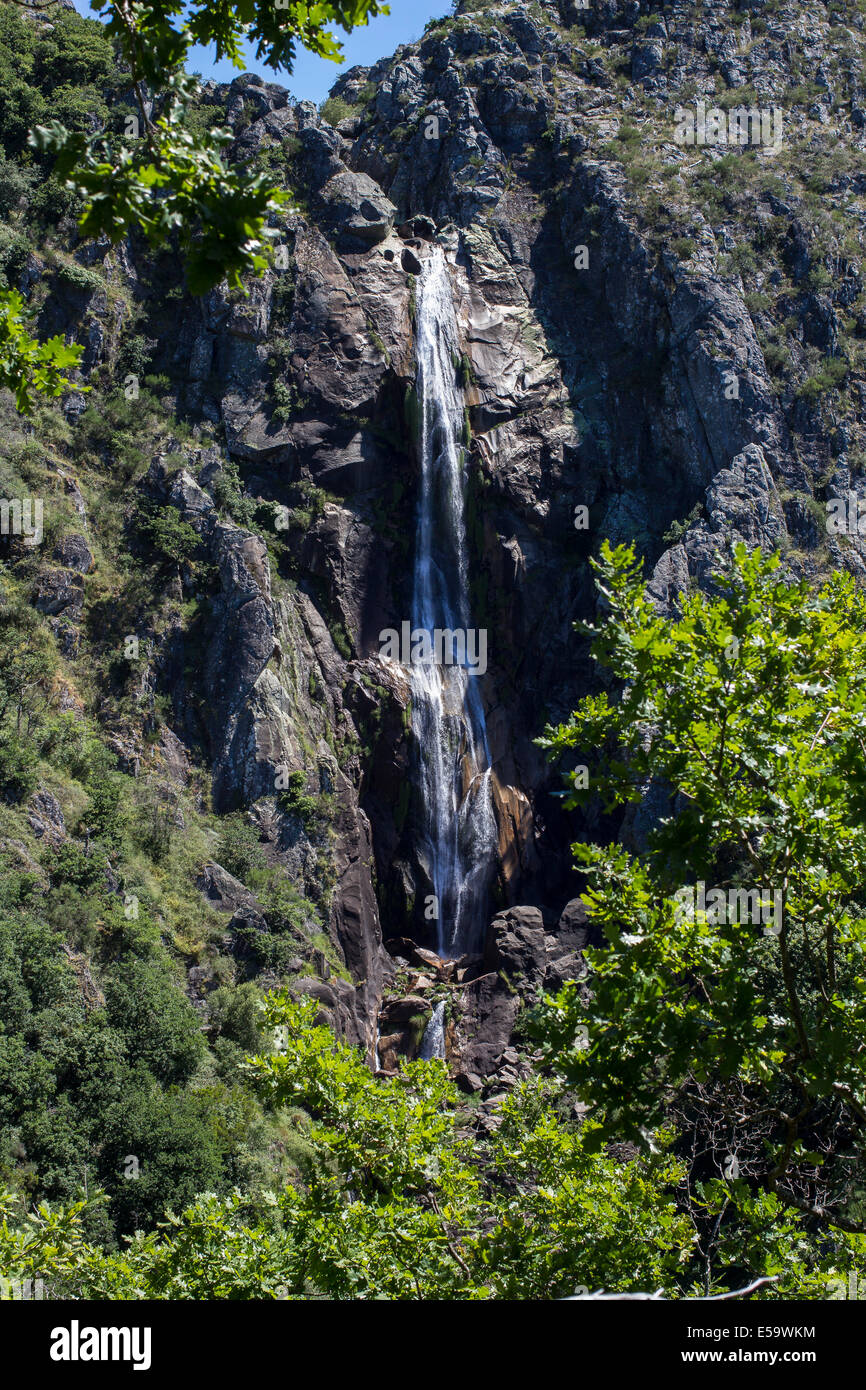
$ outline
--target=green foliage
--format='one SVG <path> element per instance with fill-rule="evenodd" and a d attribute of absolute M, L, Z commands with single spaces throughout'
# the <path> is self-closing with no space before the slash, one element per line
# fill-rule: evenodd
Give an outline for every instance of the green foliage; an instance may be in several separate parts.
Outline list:
<path fill-rule="evenodd" d="M 666 546 L 672 546 L 678 543 L 691 524 L 699 518 L 703 510 L 702 502 L 697 502 L 683 521 L 675 520 L 664 534 L 661 542 Z"/>
<path fill-rule="evenodd" d="M 165 1085 L 180 1085 L 191 1076 L 204 1051 L 205 1046 L 196 1014 L 174 980 L 169 967 L 133 957 L 118 963 L 106 979 L 107 1019 L 133 1041 L 135 1060 L 145 1066 L 152 1076 Z"/>
<path fill-rule="evenodd" d="M 110 1018 L 104 1010 L 82 1007 L 78 978 L 53 931 L 26 918 L 0 921 L 0 994 L 4 1001 L 4 1020 L 0 1036 L 0 1069 L 3 1079 L 3 1100 L 0 1106 L 0 1134 L 16 1133 L 30 1166 L 30 1181 L 53 1195 L 72 1196 L 83 1183 L 83 1165 L 90 1163 L 93 1174 L 111 1106 L 132 1104 L 134 1090 L 152 1088 L 154 1081 L 141 1070 L 135 1081 L 128 1061 L 139 1042 L 132 1031 L 125 1035 L 119 1010 Z M 168 1041 L 168 1030 L 158 1022 L 146 1021 L 148 1042 L 159 1027 Z"/>
<path fill-rule="evenodd" d="M 106 32 L 117 44 L 139 101 L 141 139 L 110 140 L 101 135 L 74 135 L 62 119 L 35 128 L 30 140 L 39 154 L 55 153 L 60 177 L 67 177 L 86 201 L 80 229 L 88 236 L 106 235 L 116 243 L 133 227 L 140 228 L 153 246 L 166 246 L 177 233 L 185 259 L 187 281 L 193 294 L 204 293 L 226 276 L 231 287 L 240 289 L 242 274 L 259 274 L 266 268 L 265 243 L 278 233 L 266 224 L 286 200 L 286 195 L 270 185 L 265 175 L 250 168 L 229 168 L 219 152 L 234 138 L 229 130 L 217 126 L 205 131 L 186 117 L 197 83 L 181 71 L 192 45 L 213 46 L 218 60 L 225 56 L 243 70 L 242 43 L 255 43 L 256 59 L 277 70 L 291 71 L 298 42 L 317 55 L 340 62 L 342 50 L 327 26 L 335 22 L 348 32 L 388 9 L 377 0 L 325 0 L 314 7 L 276 8 L 267 0 L 253 0 L 231 8 L 205 3 L 188 12 L 178 5 L 141 4 L 132 9 L 118 2 L 102 7 L 94 0 L 106 20 Z M 140 96 L 145 85 L 158 94 L 160 114 L 150 114 Z"/>
<path fill-rule="evenodd" d="M 267 862 L 258 833 L 241 812 L 226 817 L 223 822 L 216 856 L 219 863 L 242 882 L 249 883 L 254 873 L 264 869 Z"/>
<path fill-rule="evenodd" d="M 244 495 L 237 462 L 227 458 L 222 464 L 213 484 L 213 494 L 216 505 L 240 525 L 249 526 L 253 523 L 255 507 L 251 499 Z"/>
<path fill-rule="evenodd" d="M 25 323 L 27 314 L 21 294 L 14 290 L 1 290 L 0 295 L 0 387 L 13 391 L 18 411 L 31 415 L 36 395 L 56 397 L 71 389 L 90 389 L 76 385 L 65 373 L 79 364 L 83 349 L 78 345 L 67 345 L 59 333 L 41 343 L 28 333 Z"/>
<path fill-rule="evenodd" d="M 46 864 L 53 879 L 59 886 L 71 887 L 85 891 L 93 890 L 104 881 L 107 864 L 106 855 L 99 853 L 87 853 L 72 840 L 63 843 L 51 852 Z"/>
<path fill-rule="evenodd" d="M 692 1238 L 690 1223 L 676 1214 L 667 1187 L 678 1177 L 678 1164 L 664 1156 L 622 1161 L 586 1152 L 576 1125 L 559 1119 L 539 1085 L 523 1088 L 504 1105 L 501 1130 L 478 1150 L 464 1133 L 460 1097 L 440 1063 L 415 1062 L 391 1082 L 375 1081 L 360 1054 L 315 1025 L 316 1001 L 272 998 L 265 1018 L 286 1050 L 256 1059 L 253 1071 L 276 1104 L 302 1105 L 311 1117 L 301 1155 L 302 1178 L 278 1198 L 279 1224 L 245 1222 L 240 1196 L 223 1203 L 205 1197 L 153 1236 L 135 1238 L 121 1255 L 107 1255 L 82 1239 L 82 1206 L 27 1215 L 6 1200 L 0 1245 L 4 1268 L 24 1274 L 35 1261 L 44 1280 L 80 1297 L 175 1297 L 274 1297 L 505 1298 L 555 1297 L 583 1284 L 630 1288 L 635 1280 L 672 1287 L 681 1251 L 688 1252 Z M 56 1235 L 55 1254 L 39 1239 L 40 1215 Z"/>
<path fill-rule="evenodd" d="M 623 119 L 617 132 L 616 136 L 616 140 L 625 146 L 628 150 L 635 150 L 642 144 L 642 137 L 640 129 L 627 119 Z"/>
<path fill-rule="evenodd" d="M 124 793 L 124 782 L 122 777 L 111 769 L 112 760 L 100 746 L 99 753 L 94 755 L 88 778 L 88 804 L 82 816 L 80 830 L 95 840 L 108 851 L 116 851 L 120 848 L 123 815 L 122 800 Z"/>
<path fill-rule="evenodd" d="M 38 783 L 39 776 L 38 767 L 39 760 L 36 750 L 28 739 L 21 737 L 12 731 L 5 731 L 0 736 L 0 794 L 6 800 L 21 801 L 34 791 Z"/>
<path fill-rule="evenodd" d="M 219 1144 L 207 1123 L 209 1108 L 195 1091 L 159 1090 L 146 1082 L 133 1087 L 130 1094 L 104 1110 L 100 1124 L 99 1172 L 104 1182 L 114 1178 L 110 1212 L 116 1229 L 124 1233 L 153 1226 L 164 1214 L 167 1208 L 182 1209 L 200 1193 L 225 1187 Z"/>
<path fill-rule="evenodd" d="M 295 390 L 291 382 L 275 380 L 271 384 L 271 395 L 275 403 L 272 414 L 272 418 L 275 424 L 282 426 L 288 423 L 294 414 L 297 401 Z"/>
<path fill-rule="evenodd" d="M 253 0 L 230 8 L 204 3 L 188 12 L 181 5 L 92 3 L 105 21 L 104 27 L 70 14 L 52 15 L 52 28 L 44 33 L 7 5 L 0 12 L 0 141 L 7 154 L 20 154 L 28 144 L 42 167 L 55 158 L 54 178 L 40 188 L 38 213 L 47 219 L 70 211 L 83 199 L 79 225 L 84 235 L 118 242 L 137 228 L 154 247 L 180 245 L 191 293 L 203 294 L 225 277 L 233 288 L 242 289 L 242 276 L 262 273 L 269 263 L 266 247 L 280 232 L 270 224 L 288 199 L 256 168 L 229 165 L 223 153 L 234 137 L 227 127 L 204 127 L 194 103 L 198 83 L 181 71 L 192 45 L 204 45 L 243 69 L 242 43 L 254 42 L 258 61 L 291 72 L 298 43 L 322 57 L 341 62 L 341 47 L 327 27 L 334 23 L 348 32 L 388 9 L 377 0 L 327 0 L 312 7 L 275 8 L 268 0 Z M 71 387 L 63 371 L 78 364 L 82 350 L 55 337 L 41 344 L 27 333 L 22 320 L 23 303 L 14 291 L 0 289 L 0 384 L 14 391 L 19 411 L 30 413 L 35 395 L 57 396 Z M 111 122 L 123 114 L 116 94 L 131 87 L 136 97 L 139 135 L 111 134 Z M 27 184 L 0 176 L 0 201 L 12 208 L 27 194 Z M 153 110 L 144 101 L 145 87 L 157 98 Z M 114 47 L 125 71 L 117 66 Z"/>
<path fill-rule="evenodd" d="M 675 237 L 671 243 L 671 247 L 674 253 L 680 260 L 687 261 L 692 257 L 696 249 L 696 243 L 693 238 L 687 237 Z"/>
<path fill-rule="evenodd" d="M 33 185 L 33 172 L 21 167 L 16 161 L 4 159 L 0 159 L 0 213 L 6 219 L 27 200 Z"/>
<path fill-rule="evenodd" d="M 51 31 L 26 20 L 11 4 L 0 7 L 0 143 L 7 156 L 0 164 L 0 211 L 8 218 L 34 198 L 44 213 L 56 182 L 33 189 L 40 172 L 12 162 L 25 152 L 28 131 L 51 112 L 75 132 L 90 128 L 93 118 L 104 120 L 109 114 L 102 95 L 117 77 L 111 42 L 99 24 L 62 11 L 53 15 Z M 41 343 L 26 331 L 26 312 L 21 298 L 12 288 L 0 290 L 0 385 L 14 391 L 19 411 L 31 414 L 36 396 L 56 397 L 74 386 L 65 373 L 79 364 L 82 348 L 66 344 L 59 335 Z"/>
<path fill-rule="evenodd" d="M 594 629 L 594 657 L 625 685 L 616 705 L 605 694 L 585 697 L 568 723 L 548 732 L 543 742 L 554 753 L 596 758 L 588 790 L 576 789 L 570 805 L 596 796 L 606 810 L 639 801 L 652 781 L 676 797 L 639 857 L 620 846 L 574 846 L 590 885 L 585 899 L 608 944 L 593 953 L 591 998 L 569 985 L 547 1009 L 542 1030 L 573 1084 L 601 1118 L 600 1136 L 626 1135 L 643 1144 L 649 1129 L 695 1094 L 752 1181 L 787 1206 L 840 1229 L 864 1230 L 864 1204 L 854 1151 L 866 1119 L 866 1069 L 859 1040 L 866 1025 L 864 973 L 866 844 L 866 752 L 861 735 L 866 701 L 866 598 L 848 577 L 835 574 L 818 593 L 780 576 L 778 559 L 738 547 L 716 578 L 713 598 L 696 592 L 683 599 L 677 621 L 661 618 L 645 594 L 631 550 L 604 545 L 595 569 L 610 618 Z M 718 885 L 724 904 L 705 911 L 692 897 L 695 883 Z M 746 914 L 726 895 L 755 893 Z"/>
<path fill-rule="evenodd" d="M 363 109 L 363 105 L 353 105 L 338 97 L 329 97 L 320 107 L 320 115 L 331 125 L 336 127 L 341 121 L 358 115 Z"/>
<path fill-rule="evenodd" d="M 519 1085 L 500 1107 L 500 1126 L 493 1134 L 473 1134 L 463 1099 L 439 1062 L 410 1062 L 397 1077 L 384 1081 L 372 1076 L 361 1054 L 315 1023 L 317 1001 L 277 993 L 257 1013 L 275 1048 L 248 1063 L 248 1075 L 295 1128 L 282 1131 L 298 1165 L 292 1185 L 254 1207 L 236 1191 L 231 1197 L 201 1196 L 178 1215 L 169 1214 L 156 1231 L 127 1238 L 123 1251 L 107 1251 L 87 1237 L 86 1225 L 105 1198 L 33 1210 L 10 1194 L 0 1201 L 0 1263 L 11 1278 L 43 1277 L 54 1296 L 82 1298 L 235 1298 L 550 1299 L 582 1289 L 660 1289 L 670 1298 L 696 1292 L 695 1273 L 704 1267 L 693 1221 L 675 1207 L 674 1192 L 683 1175 L 682 1165 L 665 1152 L 671 1136 L 657 1133 L 658 1152 L 624 1158 L 598 1148 L 596 1127 L 570 1119 L 566 1096 L 537 1080 Z M 735 1202 L 741 1220 L 725 1228 L 724 1260 L 734 1276 L 757 1262 L 802 1297 L 822 1297 L 834 1268 L 852 1254 L 851 1239 L 825 1241 L 825 1268 L 819 1269 L 775 1197 L 711 1182 L 703 1183 L 701 1203 L 715 1224 Z M 127 1162 L 124 1145 L 148 1156 L 150 1136 L 171 1112 L 168 1154 L 177 1153 L 177 1195 L 205 1176 L 206 1166 L 255 1116 L 237 1090 L 217 1087 L 182 1100 L 167 1097 L 154 1110 L 138 1092 L 127 1119 L 118 1105 L 109 1138 L 112 1164 Z M 126 1182 L 114 1203 L 145 1202 L 147 1157 L 139 1180 Z M 198 1147 L 190 1132 L 197 1104 L 204 1106 Z"/>
<path fill-rule="evenodd" d="M 235 988 L 221 988 L 214 991 L 208 999 L 208 1010 L 212 1025 L 218 1034 L 236 1043 L 248 1052 L 256 1051 L 262 1044 L 261 1032 L 263 1023 L 260 994 L 254 983 L 248 982 Z"/>
<path fill-rule="evenodd" d="M 138 528 L 158 553 L 167 561 L 175 565 L 180 565 L 192 559 L 201 546 L 200 538 L 193 527 L 181 517 L 179 510 L 171 504 L 149 508 L 142 508 L 138 514 Z"/>
<path fill-rule="evenodd" d="M 383 1084 L 372 1076 L 361 1055 L 315 1024 L 316 1002 L 277 996 L 270 998 L 266 1022 L 276 1030 L 281 1051 L 256 1059 L 255 1071 L 273 1103 L 303 1106 L 312 1116 L 313 1159 L 305 1169 L 303 1185 L 286 1190 L 279 1205 L 292 1242 L 288 1279 L 290 1292 L 301 1297 L 308 1284 L 332 1298 L 549 1298 L 573 1291 L 578 1284 L 617 1287 L 671 1283 L 681 1247 L 687 1250 L 692 1234 L 688 1221 L 677 1215 L 667 1189 L 679 1174 L 671 1158 L 656 1156 L 624 1163 L 588 1152 L 577 1124 L 561 1121 L 539 1082 L 520 1088 L 502 1105 L 502 1128 L 482 1145 L 465 1134 L 459 1094 L 439 1062 L 408 1063 L 398 1077 Z"/>
<path fill-rule="evenodd" d="M 42 1277 L 53 1296 L 98 1299 L 169 1299 L 173 1300 L 246 1299 L 275 1299 L 285 1296 L 286 1241 L 267 1228 L 243 1223 L 247 1205 L 239 1193 L 223 1200 L 213 1195 L 203 1196 L 179 1216 L 169 1215 L 158 1233 L 134 1236 L 122 1254 L 109 1254 L 87 1239 L 86 1220 L 101 1198 L 54 1207 L 44 1202 L 31 1212 L 8 1193 L 0 1199 L 0 1258 L 8 1277 L 22 1279 Z"/>
<path fill-rule="evenodd" d="M 23 269 L 29 249 L 28 240 L 21 231 L 4 226 L 0 231 L 0 272 L 2 272 L 2 285 L 7 287 L 19 277 Z"/>
<path fill-rule="evenodd" d="M 278 801 L 282 809 L 292 814 L 298 815 L 305 825 L 310 824 L 318 809 L 318 798 L 305 792 L 306 774 L 300 769 L 289 774 L 288 787 L 279 792 Z"/>
<path fill-rule="evenodd" d="M 225 277 L 231 287 L 240 289 L 242 274 L 260 274 L 269 264 L 264 252 L 265 241 L 277 233 L 265 226 L 267 219 L 277 213 L 288 196 L 270 186 L 265 175 L 249 168 L 233 169 L 226 164 L 220 152 L 233 138 L 229 130 L 214 128 L 204 136 L 190 132 L 184 125 L 185 108 L 192 95 L 192 84 L 186 78 L 172 77 L 168 86 L 172 97 L 165 114 L 147 127 L 147 138 L 137 147 L 123 147 L 118 154 L 107 138 L 71 134 L 59 121 L 35 128 L 32 139 L 37 152 L 57 155 L 57 176 L 67 179 L 87 204 L 78 224 L 87 237 L 107 236 L 114 244 L 124 238 L 134 226 L 140 229 L 153 247 L 165 246 L 176 233 L 185 259 L 186 281 L 192 294 L 203 294 Z"/>
<path fill-rule="evenodd" d="M 81 265 L 75 261 L 64 261 L 58 267 L 57 271 L 59 278 L 72 287 L 83 291 L 89 294 L 103 290 L 105 286 L 104 278 L 96 271 Z"/>
<path fill-rule="evenodd" d="M 797 395 L 808 401 L 813 401 L 827 391 L 839 388 L 844 381 L 849 369 L 849 363 L 843 358 L 828 358 L 821 367 L 819 371 L 805 380 L 797 389 Z"/>
<path fill-rule="evenodd" d="M 0 668 L 0 722 L 14 715 L 16 733 L 20 734 L 25 727 L 29 728 L 37 714 L 45 705 L 47 689 L 56 668 L 57 654 L 53 638 L 43 619 L 9 587 L 0 592 L 0 650 L 4 656 Z"/>

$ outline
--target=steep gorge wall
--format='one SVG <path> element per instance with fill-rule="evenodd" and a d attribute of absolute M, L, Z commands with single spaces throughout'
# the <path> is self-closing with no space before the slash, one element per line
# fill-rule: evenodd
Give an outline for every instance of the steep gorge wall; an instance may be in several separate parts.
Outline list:
<path fill-rule="evenodd" d="M 548 721 L 563 719 L 596 678 L 574 622 L 596 612 L 588 558 L 603 537 L 634 541 L 653 569 L 654 592 L 663 606 L 707 573 L 715 546 L 731 538 L 785 550 L 790 566 L 810 575 L 834 563 L 862 572 L 859 542 L 825 537 L 815 519 L 821 488 L 860 489 L 862 274 L 850 247 L 828 248 L 789 160 L 765 158 L 719 203 L 697 181 L 695 151 L 675 144 L 673 109 L 681 97 L 753 88 L 761 102 L 784 101 L 790 141 L 810 141 L 814 129 L 862 151 L 861 86 L 845 55 L 862 45 L 863 15 L 852 5 L 843 25 L 809 19 L 794 5 L 666 4 L 651 15 L 646 6 L 599 4 L 588 12 L 563 4 L 487 5 L 441 26 L 371 70 L 353 69 L 334 88 L 351 112 L 335 126 L 278 87 L 245 77 L 207 94 L 236 123 L 239 156 L 270 159 L 301 198 L 284 227 L 287 269 L 270 271 L 243 301 L 219 292 L 192 302 L 156 336 L 176 382 L 178 410 L 220 428 L 250 498 L 291 510 L 287 523 L 263 534 L 221 517 L 213 499 L 224 456 L 219 449 L 192 450 L 180 471 L 156 460 L 141 487 L 175 506 L 205 540 L 219 582 L 197 636 L 202 661 L 183 674 L 189 635 L 178 618 L 156 657 L 154 679 L 172 692 L 171 734 L 211 768 L 216 809 L 249 808 L 269 853 L 326 910 L 328 931 L 353 980 L 302 980 L 365 1046 L 428 1012 L 435 963 L 406 972 L 412 946 L 434 944 L 414 842 L 407 681 L 378 655 L 380 631 L 407 619 L 417 481 L 413 338 L 414 280 L 434 238 L 451 260 L 468 410 L 467 502 L 475 621 L 489 631 L 484 700 L 496 775 L 501 860 L 486 957 L 461 980 L 444 972 L 455 1001 L 449 1047 L 455 1066 L 474 1076 L 502 1064 L 520 998 L 575 971 L 586 936 L 568 845 L 583 825 L 565 818 L 554 795 L 562 781 L 534 742 Z M 851 340 L 846 396 L 817 401 L 796 390 L 817 354 L 834 355 L 846 319 Z M 303 772 L 307 792 L 333 798 L 330 825 L 312 832 L 274 799 L 280 777 Z M 165 310 L 131 247 L 105 259 L 165 322 Z M 862 234 L 864 176 L 842 169 L 827 185 Z M 787 101 L 803 60 L 825 80 L 809 107 Z M 791 379 L 772 373 L 766 351 L 785 314 Z M 99 312 L 91 363 L 111 357 L 111 336 Z M 395 969 L 408 1002 L 377 1016 Z M 655 157 L 651 173 L 625 158 L 637 146 Z M 71 314 L 55 297 L 44 315 Z M 832 264 L 829 286 L 815 269 Z"/>

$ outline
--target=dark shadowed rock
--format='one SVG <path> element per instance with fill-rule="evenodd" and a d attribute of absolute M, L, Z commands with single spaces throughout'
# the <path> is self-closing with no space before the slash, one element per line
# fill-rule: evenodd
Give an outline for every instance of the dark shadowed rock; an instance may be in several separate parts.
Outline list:
<path fill-rule="evenodd" d="M 421 996 L 416 995 L 388 1001 L 380 1013 L 380 1018 L 382 1025 L 391 1028 L 396 1025 L 408 1023 L 422 1016 L 429 1016 L 432 1010 L 430 1002 Z"/>
<path fill-rule="evenodd" d="M 600 945 L 600 934 L 588 918 L 585 903 L 578 897 L 568 901 L 561 914 L 557 926 L 555 935 L 558 942 L 565 950 L 581 951 L 586 945 Z"/>
<path fill-rule="evenodd" d="M 519 996 L 504 989 L 495 975 L 488 974 L 462 989 L 461 1012 L 457 1022 L 456 1044 L 462 1070 L 484 1076 L 490 1073 L 509 1042 L 519 1007 Z"/>
<path fill-rule="evenodd" d="M 94 567 L 94 558 L 84 537 L 80 535 L 70 535 L 58 542 L 53 551 L 53 558 L 61 564 L 82 574 L 88 574 Z"/>
<path fill-rule="evenodd" d="M 43 570 L 39 575 L 34 595 L 34 602 L 37 609 L 47 615 L 54 617 L 62 615 L 66 620 L 77 623 L 81 620 L 84 603 L 84 578 L 79 574 L 65 569 Z"/>
<path fill-rule="evenodd" d="M 495 915 L 490 925 L 484 966 L 495 971 L 502 971 L 509 979 L 518 978 L 530 986 L 541 980 L 547 963 L 544 923 L 541 911 L 533 907 L 516 907 Z"/>

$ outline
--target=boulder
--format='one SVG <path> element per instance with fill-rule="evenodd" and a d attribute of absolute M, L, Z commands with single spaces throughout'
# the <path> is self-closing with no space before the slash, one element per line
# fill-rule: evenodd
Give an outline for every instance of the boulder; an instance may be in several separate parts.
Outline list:
<path fill-rule="evenodd" d="M 456 1049 L 464 1073 L 485 1076 L 492 1071 L 510 1040 L 520 1003 L 518 994 L 505 989 L 496 974 L 487 974 L 465 986 L 456 1033 Z"/>
<path fill-rule="evenodd" d="M 82 574 L 88 574 L 94 567 L 94 558 L 84 537 L 77 534 L 73 534 L 66 537 L 57 543 L 53 552 L 53 558 L 61 564 Z"/>
<path fill-rule="evenodd" d="M 324 206 L 326 219 L 339 235 L 352 238 L 366 245 L 372 245 L 384 240 L 389 234 L 394 224 L 396 208 L 377 183 L 367 175 L 344 170 L 334 175 L 323 188 L 320 196 Z"/>
<path fill-rule="evenodd" d="M 509 979 L 520 979 L 530 986 L 539 983 L 543 976 L 547 961 L 543 915 L 539 908 L 524 906 L 509 909 L 496 915 L 490 924 L 485 959 L 486 968 L 495 971 L 503 971 Z"/>
<path fill-rule="evenodd" d="M 569 951 L 579 951 L 588 945 L 601 945 L 601 934 L 588 918 L 585 904 L 579 896 L 568 902 L 563 909 L 558 922 L 555 934 L 558 945 Z"/>
<path fill-rule="evenodd" d="M 234 913 L 240 908 L 253 905 L 255 901 L 254 895 L 242 883 L 215 861 L 206 863 L 202 872 L 196 880 L 196 886 L 212 907 L 221 912 Z"/>

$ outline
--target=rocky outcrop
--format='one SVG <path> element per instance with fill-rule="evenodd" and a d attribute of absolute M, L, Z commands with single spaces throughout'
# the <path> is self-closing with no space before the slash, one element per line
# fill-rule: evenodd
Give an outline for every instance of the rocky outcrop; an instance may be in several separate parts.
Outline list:
<path fill-rule="evenodd" d="M 28 822 L 35 836 L 54 848 L 62 843 L 66 836 L 66 828 L 62 808 L 54 795 L 43 788 L 38 791 L 32 796 L 28 805 Z"/>

